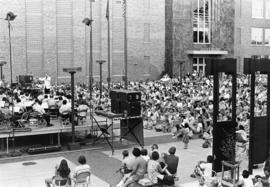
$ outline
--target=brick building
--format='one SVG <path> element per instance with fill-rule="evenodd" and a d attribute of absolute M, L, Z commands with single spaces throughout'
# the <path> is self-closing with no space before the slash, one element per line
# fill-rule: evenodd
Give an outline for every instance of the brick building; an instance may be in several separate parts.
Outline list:
<path fill-rule="evenodd" d="M 76 78 L 87 82 L 89 59 L 89 28 L 82 23 L 82 20 L 90 15 L 90 0 L 0 0 L 0 18 L 4 18 L 7 12 L 11 11 L 18 15 L 16 19 L 12 23 L 12 29 L 11 33 L 12 37 L 13 65 L 14 79 L 16 75 L 32 74 L 35 76 L 42 76 L 46 73 L 50 74 L 55 82 L 57 77 L 60 82 L 68 78 L 68 75 L 62 72 L 63 67 L 76 66 L 82 66 L 83 72 L 76 74 Z M 160 75 L 164 68 L 165 46 L 165 0 L 127 0 L 128 60 L 128 76 L 130 80 L 137 80 L 149 78 L 156 78 Z M 124 46 L 123 9 L 121 0 L 110 0 L 111 48 L 111 75 L 114 80 L 121 80 L 124 73 Z M 107 21 L 105 17 L 107 4 L 107 0 L 96 0 L 92 3 L 93 17 L 93 57 L 94 61 L 93 66 L 94 78 L 98 80 L 99 74 L 99 68 L 96 60 L 102 59 L 107 61 Z M 8 61 L 9 57 L 7 21 L 0 19 L 0 55 Z M 5 65 L 4 70 L 5 76 L 9 78 L 9 65 Z M 104 81 L 107 77 L 107 63 L 103 67 Z"/>
<path fill-rule="evenodd" d="M 166 0 L 166 8 L 165 12 L 166 18 L 166 38 L 165 67 L 168 72 L 173 75 L 179 75 L 182 67 L 182 72 L 191 72 L 194 70 L 204 73 L 205 69 L 205 59 L 215 57 L 215 58 L 234 57 L 234 39 L 235 7 L 234 0 Z"/>
<path fill-rule="evenodd" d="M 270 0 L 236 0 L 235 3 L 235 56 L 238 60 L 239 64 L 238 71 L 243 71 L 243 59 L 252 57 L 255 58 L 270 58 Z"/>

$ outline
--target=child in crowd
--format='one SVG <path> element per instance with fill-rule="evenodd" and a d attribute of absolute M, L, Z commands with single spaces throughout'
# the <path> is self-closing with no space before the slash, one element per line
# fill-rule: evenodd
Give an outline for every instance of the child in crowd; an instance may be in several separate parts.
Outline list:
<path fill-rule="evenodd" d="M 183 133 L 183 139 L 182 140 L 184 144 L 184 149 L 187 149 L 188 147 L 189 140 L 189 136 L 188 135 L 190 131 L 188 123 L 185 123 Z"/>
<path fill-rule="evenodd" d="M 255 183 L 254 187 L 263 187 L 262 178 L 260 175 L 256 175 L 255 178 Z"/>

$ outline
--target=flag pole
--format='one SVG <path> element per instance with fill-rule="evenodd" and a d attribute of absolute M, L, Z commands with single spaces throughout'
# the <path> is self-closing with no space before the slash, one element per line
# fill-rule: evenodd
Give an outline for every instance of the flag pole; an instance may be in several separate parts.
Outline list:
<path fill-rule="evenodd" d="M 110 58 L 110 17 L 109 13 L 110 15 L 109 8 L 109 0 L 107 0 L 107 6 L 106 15 L 108 26 L 107 34 L 108 36 L 107 35 L 108 43 L 108 66 L 107 64 L 108 68 L 108 76 L 107 80 L 108 86 L 108 90 L 110 90 L 111 76 L 111 70 L 110 65 L 111 67 Z"/>

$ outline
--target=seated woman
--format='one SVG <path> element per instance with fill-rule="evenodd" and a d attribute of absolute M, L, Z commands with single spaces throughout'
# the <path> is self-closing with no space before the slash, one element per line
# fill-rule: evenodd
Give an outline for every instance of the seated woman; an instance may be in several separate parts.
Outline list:
<path fill-rule="evenodd" d="M 153 151 L 155 152 L 152 152 L 152 156 L 148 163 L 147 172 L 148 172 L 148 176 L 151 182 L 155 184 L 170 185 L 168 186 L 174 185 L 174 181 L 173 176 L 169 175 L 165 175 L 161 173 L 163 173 L 166 171 L 167 167 L 167 164 L 162 170 L 162 168 L 159 162 L 158 163 L 159 158 L 159 154 L 157 151 Z"/>
<path fill-rule="evenodd" d="M 206 163 L 205 161 L 199 161 L 197 165 L 195 167 L 193 174 L 189 175 L 192 177 L 202 177 L 206 180 L 209 180 L 210 183 L 213 178 L 212 177 L 212 166 L 213 160 L 214 162 L 213 156 L 209 155 L 208 154 L 207 159 Z"/>
<path fill-rule="evenodd" d="M 55 176 L 54 176 L 51 178 L 45 179 L 45 183 L 47 187 L 50 187 L 54 179 L 55 180 L 60 181 L 60 184 L 61 186 L 67 184 L 70 186 L 71 185 L 70 174 L 70 168 L 69 168 L 66 160 L 65 159 L 61 160 L 61 161 L 59 166 L 56 165 L 55 170 Z"/>

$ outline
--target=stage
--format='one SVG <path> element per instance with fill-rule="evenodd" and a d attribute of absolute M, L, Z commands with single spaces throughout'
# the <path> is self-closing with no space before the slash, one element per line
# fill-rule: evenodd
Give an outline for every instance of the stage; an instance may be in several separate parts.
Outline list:
<path fill-rule="evenodd" d="M 30 186 L 40 187 L 45 186 L 45 182 L 44 182 L 46 178 L 51 178 L 54 174 L 54 169 L 57 164 L 59 164 L 62 159 L 66 159 L 68 161 L 68 165 L 71 170 L 71 176 L 73 176 L 73 172 L 75 167 L 76 167 L 76 164 L 70 161 L 63 157 L 58 157 L 54 158 L 50 158 L 37 160 L 31 160 L 31 164 L 30 162 L 19 162 L 4 164 L 0 164 L 1 169 L 0 172 L 0 186 L 3 187 L 32 187 Z M 91 178 L 91 186 L 96 186 L 109 187 L 110 185 L 104 181 L 97 177 L 92 173 Z"/>
<path fill-rule="evenodd" d="M 57 134 L 57 144 L 61 146 L 60 138 L 60 134 L 65 133 L 71 133 L 72 129 L 72 128 L 71 124 L 67 125 L 63 125 L 60 119 L 55 119 L 57 120 L 51 120 L 51 123 L 54 125 L 50 127 L 37 127 L 35 126 L 31 127 L 31 131 L 23 132 L 16 132 L 15 130 L 14 137 L 20 137 L 29 136 L 42 135 L 48 135 Z M 87 131 L 88 134 L 91 130 L 98 131 L 99 131 L 98 125 L 101 126 L 106 126 L 107 122 L 106 118 L 99 116 L 95 116 L 95 120 L 93 120 L 93 126 L 92 124 L 92 120 L 88 117 L 82 125 L 76 125 L 75 128 L 75 132 L 83 132 Z M 0 136 L 1 142 L 0 148 L 2 149 L 4 148 L 5 140 L 6 138 L 6 152 L 8 155 L 9 151 L 9 142 L 12 137 L 13 139 L 13 132 L 11 131 L 2 133 L 0 130 Z M 111 129 L 111 133 L 112 133 L 114 128 L 118 128 L 114 126 L 113 125 L 113 129 Z M 51 136 L 51 142 L 53 142 L 53 136 Z"/>

